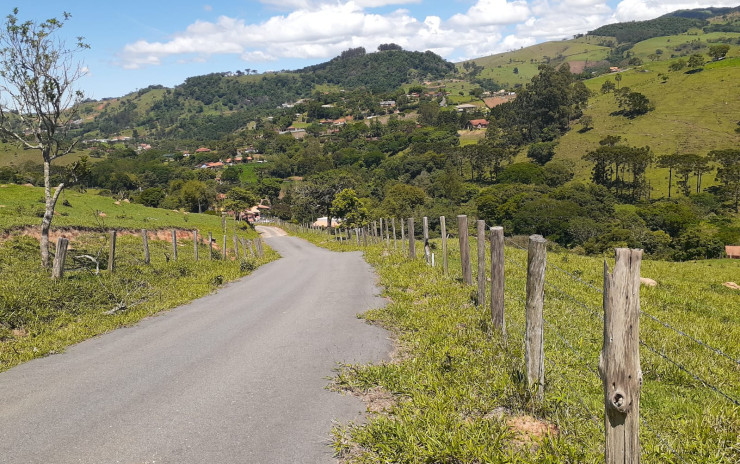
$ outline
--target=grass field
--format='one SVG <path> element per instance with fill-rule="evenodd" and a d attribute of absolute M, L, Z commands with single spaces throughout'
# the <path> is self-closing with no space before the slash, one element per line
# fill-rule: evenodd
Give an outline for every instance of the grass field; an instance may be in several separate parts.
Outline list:
<path fill-rule="evenodd" d="M 491 328 L 487 306 L 475 306 L 475 287 L 462 285 L 457 240 L 450 240 L 450 274 L 446 277 L 440 268 L 440 243 L 431 241 L 439 265 L 433 269 L 421 259 L 408 260 L 406 252 L 376 244 L 364 249 L 365 257 L 376 268 L 388 305 L 361 316 L 390 330 L 397 345 L 389 363 L 343 366 L 332 387 L 364 397 L 372 413 L 366 425 L 342 424 L 335 429 L 335 450 L 349 462 L 505 462 L 510 463 L 603 462 L 603 389 L 596 370 L 602 342 L 601 293 L 604 259 L 584 257 L 555 250 L 548 255 L 545 297 L 545 403 L 534 403 L 525 382 L 523 346 L 526 253 L 513 242 L 506 249 L 506 339 Z M 737 375 L 740 340 L 740 319 L 734 308 L 740 307 L 740 293 L 721 284 L 740 276 L 740 261 L 715 260 L 684 263 L 642 261 L 642 275 L 657 280 L 658 287 L 641 289 L 641 360 L 643 383 L 640 406 L 642 462 L 677 463 L 681 462 L 732 463 L 740 460 L 740 408 L 707 384 L 736 400 L 740 397 L 740 383 Z M 353 242 L 338 244 L 323 233 L 300 235 L 330 249 L 357 250 Z M 654 320 L 658 320 L 730 356 L 720 355 Z M 605 259 L 613 267 L 613 256 Z"/>
<path fill-rule="evenodd" d="M 0 167 L 7 166 L 14 166 L 19 167 L 28 162 L 41 165 L 42 161 L 41 154 L 38 150 L 25 150 L 14 144 L 0 142 Z M 79 160 L 82 156 L 86 156 L 90 153 L 88 149 L 80 149 L 68 155 L 57 159 L 54 163 L 62 166 L 67 165 Z M 90 159 L 92 163 L 95 160 Z"/>
<path fill-rule="evenodd" d="M 3 184 L 0 188 L 0 371 L 33 358 L 62 351 L 67 346 L 95 335 L 134 323 L 140 319 L 174 307 L 210 293 L 224 283 L 246 275 L 260 265 L 277 258 L 275 251 L 267 249 L 264 257 L 244 257 L 248 252 L 242 249 L 236 257 L 232 243 L 233 235 L 253 240 L 258 234 L 243 224 L 228 220 L 224 232 L 220 217 L 203 214 L 189 214 L 121 202 L 117 205 L 113 198 L 68 191 L 61 195 L 52 226 L 52 243 L 59 236 L 66 236 L 70 241 L 63 280 L 51 281 L 48 271 L 39 266 L 38 230 L 43 212 L 42 189 Z M 116 271 L 107 272 L 109 233 L 112 228 L 119 231 L 116 250 Z M 144 228 L 148 229 L 151 263 L 145 265 L 140 232 Z M 178 229 L 178 259 L 174 259 L 169 229 Z M 200 239 L 198 247 L 200 260 L 196 261 L 192 233 L 197 228 Z M 207 239 L 209 232 L 215 237 L 213 260 L 209 259 Z M 82 256 L 87 255 L 97 259 L 101 272 L 97 273 L 92 260 Z M 223 235 L 228 235 L 227 253 L 224 257 Z"/>

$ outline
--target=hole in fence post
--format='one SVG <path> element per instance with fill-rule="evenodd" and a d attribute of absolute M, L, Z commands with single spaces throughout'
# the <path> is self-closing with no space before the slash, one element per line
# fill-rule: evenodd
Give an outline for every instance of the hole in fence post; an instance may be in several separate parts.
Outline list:
<path fill-rule="evenodd" d="M 541 402 L 544 398 L 544 356 L 543 331 L 544 325 L 543 321 L 544 289 L 546 262 L 546 239 L 539 235 L 533 235 L 529 237 L 526 291 L 526 321 L 525 352 L 528 386 L 534 393 L 535 400 Z"/>

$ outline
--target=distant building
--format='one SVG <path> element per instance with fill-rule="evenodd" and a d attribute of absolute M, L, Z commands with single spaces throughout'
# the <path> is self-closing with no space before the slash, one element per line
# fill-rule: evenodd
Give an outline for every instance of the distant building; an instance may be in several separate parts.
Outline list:
<path fill-rule="evenodd" d="M 489 123 L 487 120 L 483 119 L 477 119 L 473 120 L 470 120 L 467 125 L 467 128 L 471 130 L 476 129 L 487 129 Z"/>
<path fill-rule="evenodd" d="M 478 109 L 478 106 L 471 104 L 460 104 L 462 105 L 457 105 L 456 108 L 458 112 L 462 112 L 468 110 L 474 110 Z"/>
<path fill-rule="evenodd" d="M 728 258 L 733 259 L 740 259 L 740 246 L 725 246 L 725 252 Z"/>

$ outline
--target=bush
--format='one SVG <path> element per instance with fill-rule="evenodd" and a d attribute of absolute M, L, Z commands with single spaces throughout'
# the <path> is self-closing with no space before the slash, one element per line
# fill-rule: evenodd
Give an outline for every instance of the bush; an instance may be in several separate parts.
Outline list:
<path fill-rule="evenodd" d="M 544 169 L 541 167 L 533 163 L 513 163 L 505 168 L 498 176 L 497 180 L 501 183 L 540 184 L 544 184 Z"/>

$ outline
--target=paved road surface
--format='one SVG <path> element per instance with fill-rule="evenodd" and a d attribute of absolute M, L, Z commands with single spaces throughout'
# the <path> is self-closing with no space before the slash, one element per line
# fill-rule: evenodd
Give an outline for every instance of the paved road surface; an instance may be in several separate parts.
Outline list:
<path fill-rule="evenodd" d="M 357 253 L 332 253 L 267 227 L 261 229 L 270 245 L 284 256 L 212 295 L 127 328 L 73 346 L 63 354 L 35 360 L 0 374 L 0 463 L 215 463 L 332 463 L 329 432 L 335 418 L 343 422 L 358 419 L 365 406 L 357 399 L 324 390 L 336 362 L 364 362 L 382 359 L 390 349 L 385 332 L 356 319 L 356 313 L 381 305 L 371 269 Z"/>

